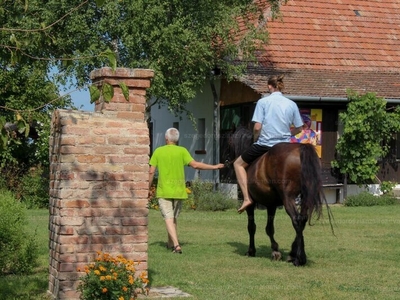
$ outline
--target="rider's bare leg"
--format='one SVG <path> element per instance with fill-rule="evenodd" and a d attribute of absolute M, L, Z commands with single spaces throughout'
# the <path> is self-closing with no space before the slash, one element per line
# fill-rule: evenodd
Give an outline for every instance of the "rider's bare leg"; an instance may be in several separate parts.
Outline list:
<path fill-rule="evenodd" d="M 238 157 L 234 163 L 234 167 L 237 180 L 242 192 L 244 201 L 243 201 L 242 205 L 238 210 L 239 214 L 246 210 L 248 206 L 252 205 L 253 202 L 249 195 L 248 190 L 247 181 L 247 177 L 246 168 L 248 165 L 247 163 L 243 161 L 242 156 Z"/>

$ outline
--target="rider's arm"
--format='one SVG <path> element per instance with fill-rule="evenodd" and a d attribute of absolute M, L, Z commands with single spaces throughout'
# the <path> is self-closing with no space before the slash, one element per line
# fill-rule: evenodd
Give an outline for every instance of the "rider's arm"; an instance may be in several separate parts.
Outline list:
<path fill-rule="evenodd" d="M 294 128 L 296 127 L 291 128 L 291 135 L 294 136 L 301 132 L 303 128 L 303 126 L 299 127 Z"/>
<path fill-rule="evenodd" d="M 258 139 L 261 131 L 262 125 L 261 123 L 257 122 L 255 122 L 253 129 L 253 140 L 255 143 Z"/>

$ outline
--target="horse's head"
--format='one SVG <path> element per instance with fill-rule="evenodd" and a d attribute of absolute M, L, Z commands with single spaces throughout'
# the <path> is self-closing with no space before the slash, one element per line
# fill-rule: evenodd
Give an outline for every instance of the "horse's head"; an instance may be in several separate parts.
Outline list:
<path fill-rule="evenodd" d="M 251 130 L 244 126 L 239 126 L 236 130 L 231 136 L 229 142 L 229 146 L 231 147 L 234 157 L 235 158 L 239 157 L 248 147 L 250 147 L 253 142 L 253 135 Z"/>

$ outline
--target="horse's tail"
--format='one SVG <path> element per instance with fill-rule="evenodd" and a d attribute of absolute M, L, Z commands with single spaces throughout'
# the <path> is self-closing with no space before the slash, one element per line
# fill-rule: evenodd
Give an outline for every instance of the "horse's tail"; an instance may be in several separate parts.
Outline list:
<path fill-rule="evenodd" d="M 301 168 L 301 187 L 302 203 L 301 208 L 307 212 L 309 223 L 310 224 L 313 213 L 315 213 L 318 220 L 322 213 L 323 198 L 325 198 L 322 187 L 322 183 L 320 162 L 314 146 L 311 144 L 301 144 L 300 150 Z"/>
<path fill-rule="evenodd" d="M 326 205 L 330 225 L 333 235 L 335 235 L 333 225 L 333 215 L 327 202 L 323 189 L 320 161 L 314 146 L 311 144 L 301 144 L 300 152 L 301 164 L 301 185 L 302 203 L 301 207 L 306 210 L 310 226 L 311 224 L 311 219 L 314 212 L 316 213 L 318 220 L 321 216 L 323 203 L 327 204 Z"/>

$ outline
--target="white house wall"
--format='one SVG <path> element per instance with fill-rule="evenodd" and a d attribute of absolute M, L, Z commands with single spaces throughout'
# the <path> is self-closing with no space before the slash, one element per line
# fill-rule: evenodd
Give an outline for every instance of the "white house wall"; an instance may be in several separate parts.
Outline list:
<path fill-rule="evenodd" d="M 185 113 L 181 114 L 181 119 L 168 111 L 165 107 L 158 108 L 155 104 L 151 110 L 151 121 L 153 124 L 153 150 L 160 146 L 165 144 L 165 131 L 169 128 L 174 127 L 174 122 L 179 123 L 179 130 L 180 134 L 179 145 L 188 149 L 192 156 L 197 161 L 209 164 L 219 163 L 219 140 L 217 135 L 216 143 L 216 159 L 213 161 L 213 131 L 214 109 L 214 100 L 210 84 L 207 80 L 206 83 L 196 96 L 185 108 L 192 112 L 193 116 L 196 121 L 200 118 L 205 118 L 205 146 L 206 154 L 195 154 L 195 150 L 202 150 L 198 148 L 198 141 L 199 135 L 192 123 L 187 117 Z M 190 181 L 198 178 L 209 181 L 214 181 L 214 178 L 218 178 L 216 171 L 206 170 L 196 170 L 190 167 L 186 167 L 185 171 L 186 175 L 186 181 Z M 216 81 L 215 84 L 216 91 L 219 99 L 220 91 L 220 81 Z M 217 134 L 219 133 L 219 122 L 217 122 Z M 219 108 L 218 110 L 218 121 L 219 119 Z"/>

